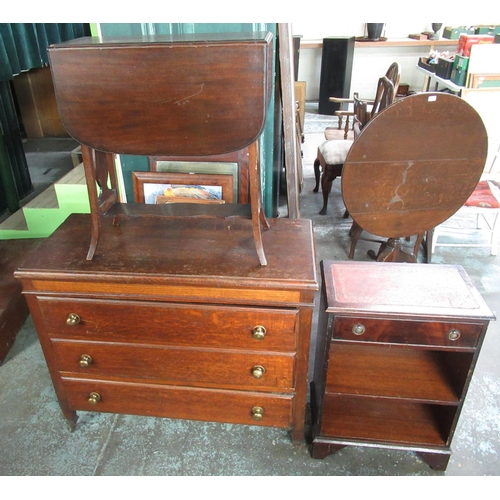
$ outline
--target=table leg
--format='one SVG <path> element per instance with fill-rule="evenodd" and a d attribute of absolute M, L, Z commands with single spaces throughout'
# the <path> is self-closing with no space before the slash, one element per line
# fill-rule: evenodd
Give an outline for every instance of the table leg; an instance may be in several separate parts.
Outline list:
<path fill-rule="evenodd" d="M 451 456 L 451 452 L 449 451 L 444 453 L 422 452 L 415 453 L 426 463 L 433 469 L 439 471 L 445 471 Z"/>
<path fill-rule="evenodd" d="M 402 245 L 402 240 L 399 238 L 389 238 L 387 242 L 381 244 L 379 251 L 376 258 L 377 262 L 401 262 L 416 263 L 417 261 L 415 254 L 404 249 Z"/>
<path fill-rule="evenodd" d="M 345 445 L 332 443 L 327 442 L 318 440 L 314 440 L 311 446 L 311 454 L 312 458 L 317 459 L 325 459 L 328 455 L 333 454 L 345 447 Z"/>

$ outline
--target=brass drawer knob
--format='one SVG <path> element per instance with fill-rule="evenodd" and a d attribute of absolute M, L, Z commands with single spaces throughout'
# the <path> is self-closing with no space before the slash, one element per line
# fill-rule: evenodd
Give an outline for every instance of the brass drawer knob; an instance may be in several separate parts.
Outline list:
<path fill-rule="evenodd" d="M 261 421 L 263 418 L 264 413 L 264 409 L 261 407 L 256 406 L 251 409 L 253 419 L 257 421 Z"/>
<path fill-rule="evenodd" d="M 95 392 L 91 392 L 88 396 L 88 403 L 92 405 L 96 405 L 101 399 L 101 397 L 99 393 Z"/>
<path fill-rule="evenodd" d="M 356 335 L 361 335 L 365 333 L 365 329 L 364 325 L 360 324 L 355 324 L 352 329 L 352 332 Z"/>
<path fill-rule="evenodd" d="M 261 325 L 254 326 L 252 334 L 254 339 L 259 340 L 265 339 L 264 338 L 266 334 L 266 329 L 265 327 Z"/>
<path fill-rule="evenodd" d="M 260 365 L 257 365 L 252 368 L 252 374 L 254 378 L 258 379 L 262 378 L 266 371 L 264 367 Z"/>
<path fill-rule="evenodd" d="M 73 313 L 70 313 L 67 317 L 66 324 L 69 326 L 74 326 L 80 323 L 80 318 L 77 314 Z"/>
<path fill-rule="evenodd" d="M 460 335 L 460 331 L 456 329 L 451 329 L 448 333 L 448 337 L 451 341 L 455 341 L 459 339 L 461 334 Z"/>
<path fill-rule="evenodd" d="M 89 355 L 87 354 L 83 354 L 80 356 L 79 365 L 82 368 L 87 368 L 93 362 L 93 358 Z"/>

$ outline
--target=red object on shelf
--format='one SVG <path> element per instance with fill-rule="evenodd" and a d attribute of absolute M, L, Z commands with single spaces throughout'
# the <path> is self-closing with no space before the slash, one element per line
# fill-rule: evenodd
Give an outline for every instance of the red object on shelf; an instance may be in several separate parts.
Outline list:
<path fill-rule="evenodd" d="M 494 37 L 489 35 L 471 35 L 461 34 L 458 42 L 457 53 L 464 56 L 469 57 L 470 55 L 471 46 L 475 44 L 488 43 L 494 43 Z"/>

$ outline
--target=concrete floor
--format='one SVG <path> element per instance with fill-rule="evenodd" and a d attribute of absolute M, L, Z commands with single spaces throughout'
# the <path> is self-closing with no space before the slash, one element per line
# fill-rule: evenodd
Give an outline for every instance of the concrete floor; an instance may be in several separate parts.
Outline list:
<path fill-rule="evenodd" d="M 70 434 L 60 410 L 31 318 L 28 318 L 4 364 L 0 368 L 0 475 L 5 476 L 443 476 L 497 476 L 500 472 L 500 358 L 499 322 L 491 322 L 452 445 L 453 454 L 446 473 L 434 471 L 413 453 L 366 447 L 349 447 L 322 460 L 312 460 L 307 445 L 292 445 L 287 430 L 258 427 L 121 415 L 81 412 L 76 430 Z M 325 124 L 313 111 L 306 126 L 306 140 L 304 144 L 304 184 L 301 196 L 301 216 L 313 220 L 316 241 L 318 264 L 322 259 L 347 260 L 349 220 L 344 219 L 339 180 L 335 181 L 330 199 L 328 215 L 320 217 L 321 195 L 312 193 L 314 183 L 312 166 Z M 488 249 L 438 248 L 432 259 L 433 263 L 462 264 L 495 314 L 500 314 L 500 257 L 490 257 Z M 354 259 L 367 260 L 366 250 L 378 247 L 372 243 L 360 241 Z M 287 209 L 282 209 L 280 215 L 284 216 Z"/>

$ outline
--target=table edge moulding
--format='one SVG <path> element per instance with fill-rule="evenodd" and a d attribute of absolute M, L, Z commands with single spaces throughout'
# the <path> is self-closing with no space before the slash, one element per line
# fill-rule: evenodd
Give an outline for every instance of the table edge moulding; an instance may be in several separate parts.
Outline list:
<path fill-rule="evenodd" d="M 311 388 L 312 433 L 311 456 L 322 459 L 346 446 L 367 446 L 413 451 L 435 470 L 445 470 L 451 455 L 451 443 L 489 322 L 496 319 L 462 266 L 417 264 L 321 261 L 322 284 L 314 375 Z"/>
<path fill-rule="evenodd" d="M 21 283 L 31 312 L 61 409 L 71 429 L 75 428 L 79 411 L 93 411 L 277 427 L 290 430 L 292 442 L 304 442 L 310 337 L 317 283 L 312 221 L 297 219 L 270 219 L 270 230 L 263 233 L 269 265 L 261 266 L 251 244 L 251 221 L 247 219 L 210 219 L 132 218 L 123 221 L 119 228 L 103 224 L 99 251 L 91 261 L 85 259 L 87 243 L 81 236 L 91 228 L 90 214 L 72 214 L 14 274 Z"/>

